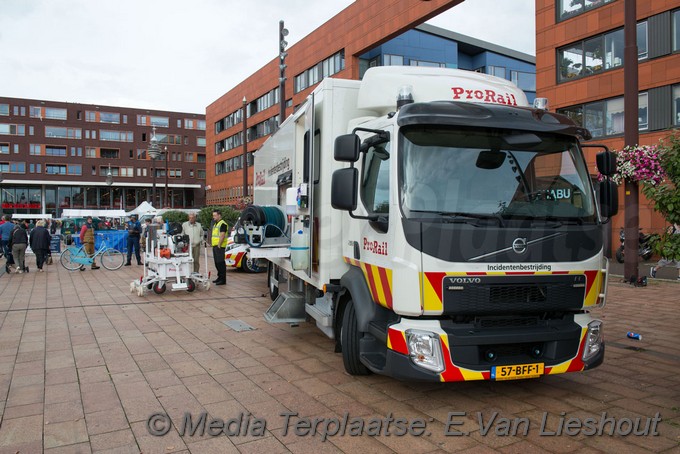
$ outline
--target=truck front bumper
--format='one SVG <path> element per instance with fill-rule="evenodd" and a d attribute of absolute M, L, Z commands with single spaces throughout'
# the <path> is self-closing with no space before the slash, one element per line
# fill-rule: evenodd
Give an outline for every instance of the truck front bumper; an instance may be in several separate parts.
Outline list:
<path fill-rule="evenodd" d="M 599 327 L 595 337 L 589 327 L 596 323 L 586 314 L 576 314 L 572 319 L 529 329 L 508 328 L 504 329 L 495 328 L 476 332 L 467 328 L 443 325 L 436 321 L 403 320 L 388 328 L 387 347 L 384 359 L 377 368 L 377 361 L 365 362 L 369 368 L 375 372 L 405 380 L 442 381 L 494 380 L 492 372 L 500 366 L 541 365 L 541 375 L 548 375 L 586 370 L 596 367 L 602 363 L 604 358 L 604 345 Z"/>

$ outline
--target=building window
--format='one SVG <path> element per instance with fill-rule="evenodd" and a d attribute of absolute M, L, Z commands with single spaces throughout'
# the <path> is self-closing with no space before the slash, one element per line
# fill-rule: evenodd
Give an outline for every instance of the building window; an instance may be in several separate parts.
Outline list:
<path fill-rule="evenodd" d="M 41 118 L 63 120 L 67 120 L 67 109 L 61 108 L 53 108 L 47 107 L 43 108 L 38 106 L 29 106 L 29 116 L 32 118 Z"/>
<path fill-rule="evenodd" d="M 511 71 L 511 81 L 516 85 L 522 90 L 536 92 L 536 78 L 535 74 L 531 73 L 524 72 L 518 71 Z"/>
<path fill-rule="evenodd" d="M 26 173 L 26 164 L 23 162 L 0 162 L 0 172 L 7 173 L 17 173 L 22 174 Z"/>
<path fill-rule="evenodd" d="M 39 156 L 42 154 L 41 151 L 41 145 L 37 144 L 30 144 L 29 150 L 29 154 L 32 155 Z"/>
<path fill-rule="evenodd" d="M 396 55 L 386 54 L 383 57 L 384 65 L 387 66 L 403 66 L 404 64 L 404 57 L 400 55 Z"/>
<path fill-rule="evenodd" d="M 47 145 L 45 148 L 45 155 L 48 156 L 55 156 L 64 157 L 67 155 L 67 151 L 66 146 L 55 146 Z"/>
<path fill-rule="evenodd" d="M 45 126 L 45 137 L 55 138 L 82 139 L 82 130 L 78 128 L 53 127 Z"/>
<path fill-rule="evenodd" d="M 673 124 L 677 126 L 680 125 L 680 84 L 673 86 L 672 91 Z"/>
<path fill-rule="evenodd" d="M 556 4 L 558 9 L 557 14 L 558 20 L 562 21 L 581 14 L 611 2 L 615 0 L 559 0 Z"/>
<path fill-rule="evenodd" d="M 45 164 L 46 174 L 51 175 L 66 175 L 67 170 L 67 166 L 65 165 L 61 165 Z"/>
<path fill-rule="evenodd" d="M 25 125 L 17 124 L 0 124 L 0 135 L 14 135 L 25 136 Z"/>
<path fill-rule="evenodd" d="M 100 130 L 100 140 L 105 141 L 133 142 L 133 132 L 129 131 L 118 131 Z M 97 137 L 93 137 L 93 139 Z M 94 136 L 94 130 L 93 133 Z"/>
<path fill-rule="evenodd" d="M 0 154 L 9 154 L 10 152 L 10 147 L 8 143 L 0 143 Z"/>
<path fill-rule="evenodd" d="M 624 29 L 620 28 L 611 32 L 593 37 L 561 48 L 557 51 L 558 82 L 565 82 L 577 78 L 599 73 L 607 70 L 619 68 L 624 64 Z M 637 35 L 638 59 L 644 59 L 648 57 L 647 21 L 637 23 Z"/>
<path fill-rule="evenodd" d="M 100 122 L 103 123 L 120 124 L 120 114 L 118 113 L 104 112 L 100 112 Z"/>
<path fill-rule="evenodd" d="M 410 59 L 409 64 L 410 66 L 431 67 L 446 67 L 445 63 L 434 62 L 421 60 Z M 503 69 L 503 75 L 505 72 L 503 67 Z M 504 74 L 503 77 L 505 77 Z"/>
<path fill-rule="evenodd" d="M 488 66 L 487 67 L 487 74 L 493 75 L 501 78 L 506 79 L 506 69 L 505 67 L 495 66 L 490 65 Z"/>
<path fill-rule="evenodd" d="M 82 166 L 78 164 L 69 164 L 67 167 L 67 174 L 70 175 L 82 175 Z"/>
<path fill-rule="evenodd" d="M 206 177 L 206 171 L 204 170 L 199 170 L 201 169 L 197 170 L 197 178 L 200 179 L 205 179 Z"/>
<path fill-rule="evenodd" d="M 204 154 L 197 154 L 197 163 L 206 163 L 206 155 Z"/>
<path fill-rule="evenodd" d="M 577 124 L 584 127 L 590 131 L 593 138 L 599 138 L 613 136 L 621 136 L 624 132 L 624 97 L 620 97 L 602 101 L 595 102 L 583 105 L 573 106 L 562 109 L 558 109 L 558 113 L 566 115 L 570 118 Z M 648 114 L 648 93 L 639 93 L 638 105 L 639 103 L 638 115 L 639 130 L 647 130 L 649 127 Z"/>
<path fill-rule="evenodd" d="M 9 114 L 9 104 L 0 104 L 0 115 L 4 116 L 8 116 Z"/>
<path fill-rule="evenodd" d="M 648 42 L 647 21 L 644 21 L 637 24 L 637 29 L 636 33 L 637 37 L 638 56 L 638 60 L 640 60 L 648 58 Z"/>
<path fill-rule="evenodd" d="M 677 10 L 672 13 L 672 47 L 673 51 L 680 51 L 680 10 Z"/>
<path fill-rule="evenodd" d="M 118 159 L 119 157 L 119 150 L 117 149 L 108 149 L 102 148 L 100 151 L 100 157 L 103 159 Z"/>
<path fill-rule="evenodd" d="M 88 158 L 95 158 L 97 157 L 96 148 L 90 147 L 86 147 L 85 152 L 85 157 Z"/>
<path fill-rule="evenodd" d="M 294 77 L 294 92 L 297 93 L 315 84 L 324 78 L 335 74 L 345 69 L 345 60 L 344 49 L 340 51 L 319 63 Z"/>

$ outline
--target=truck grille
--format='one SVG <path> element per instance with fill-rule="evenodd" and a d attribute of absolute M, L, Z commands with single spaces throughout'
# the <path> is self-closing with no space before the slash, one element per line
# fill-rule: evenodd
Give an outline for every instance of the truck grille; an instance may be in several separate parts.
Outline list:
<path fill-rule="evenodd" d="M 550 275 L 533 276 L 483 276 L 462 280 L 453 276 L 448 276 L 443 279 L 443 301 L 445 314 L 464 314 L 473 315 L 519 313 L 538 313 L 548 311 L 560 311 L 577 310 L 583 307 L 586 284 L 586 279 L 584 275 Z"/>

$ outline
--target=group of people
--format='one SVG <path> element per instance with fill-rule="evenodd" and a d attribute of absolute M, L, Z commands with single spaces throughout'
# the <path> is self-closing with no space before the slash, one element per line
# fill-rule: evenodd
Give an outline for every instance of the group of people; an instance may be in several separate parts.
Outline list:
<path fill-rule="evenodd" d="M 0 244 L 2 251 L 6 258 L 5 270 L 7 274 L 14 273 L 18 274 L 30 271 L 25 262 L 25 255 L 29 246 L 36 256 L 36 265 L 39 272 L 44 272 L 43 267 L 51 256 L 50 250 L 51 240 L 51 235 L 45 220 L 39 220 L 32 229 L 28 220 L 16 222 L 12 221 L 9 215 L 4 215 L 0 221 Z"/>
<path fill-rule="evenodd" d="M 25 263 L 25 253 L 29 245 L 36 257 L 36 265 L 39 272 L 44 272 L 43 267 L 50 256 L 51 233 L 46 220 L 39 220 L 31 231 L 28 221 L 13 222 L 9 215 L 4 215 L 0 221 L 0 229 L 1 247 L 6 259 L 5 269 L 7 273 L 21 273 L 29 271 Z M 215 210 L 212 214 L 213 220 L 210 239 L 217 274 L 217 278 L 212 282 L 216 285 L 226 285 L 226 272 L 225 251 L 228 239 L 228 224 L 222 219 L 220 211 Z M 124 266 L 130 266 L 133 255 L 138 265 L 143 265 L 140 249 L 140 243 L 146 238 L 153 222 L 161 226 L 163 221 L 160 216 L 153 219 L 147 218 L 143 226 L 135 215 L 131 215 L 126 227 L 128 232 L 127 245 L 127 259 Z M 197 213 L 191 213 L 188 220 L 182 224 L 182 234 L 187 235 L 191 244 L 193 263 L 193 272 L 198 273 L 200 268 L 201 245 L 203 241 L 204 233 L 201 225 L 197 220 Z M 89 256 L 93 256 L 95 251 L 95 227 L 92 216 L 88 216 L 79 233 L 80 242 Z M 95 270 L 100 268 L 93 259 L 91 269 Z M 53 221 L 52 226 L 57 226 Z"/>

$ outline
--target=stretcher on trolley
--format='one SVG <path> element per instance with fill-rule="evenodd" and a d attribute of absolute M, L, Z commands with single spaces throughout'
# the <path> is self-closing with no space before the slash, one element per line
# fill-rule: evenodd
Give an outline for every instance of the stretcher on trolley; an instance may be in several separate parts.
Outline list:
<path fill-rule="evenodd" d="M 210 272 L 206 275 L 193 272 L 193 263 L 192 248 L 188 235 L 183 235 L 174 229 L 169 233 L 156 226 L 150 226 L 147 231 L 144 255 L 144 275 L 139 279 L 130 283 L 130 292 L 135 292 L 142 297 L 148 289 L 157 294 L 163 294 L 169 286 L 172 291 L 185 290 L 192 293 L 200 285 L 207 291 L 210 287 Z M 207 253 L 208 249 L 204 248 L 205 269 L 208 270 Z"/>

